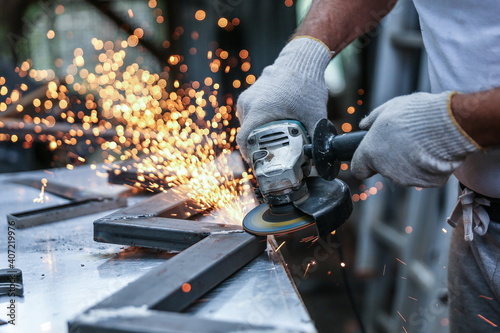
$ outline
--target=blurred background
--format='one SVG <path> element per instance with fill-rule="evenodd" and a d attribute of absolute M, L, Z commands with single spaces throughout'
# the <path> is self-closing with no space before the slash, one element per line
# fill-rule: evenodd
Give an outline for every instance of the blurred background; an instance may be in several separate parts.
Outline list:
<path fill-rule="evenodd" d="M 258 78 L 264 67 L 272 63 L 307 11 L 310 1 L 304 0 L 39 0 L 3 0 L 0 15 L 0 118 L 0 172 L 15 172 L 53 168 L 73 168 L 79 165 L 122 162 L 158 151 L 163 144 L 180 145 L 177 141 L 160 141 L 161 132 L 176 130 L 177 124 L 194 127 L 213 140 L 212 149 L 216 152 L 235 148 L 234 136 L 239 125 L 235 115 L 235 106 L 238 95 Z M 298 268 L 292 276 L 319 332 L 356 332 L 361 330 L 355 314 L 361 315 L 367 330 L 375 332 L 443 332 L 447 331 L 446 284 L 446 262 L 449 231 L 444 219 L 453 206 L 456 185 L 452 179 L 444 188 L 429 190 L 400 188 L 378 176 L 362 184 L 350 176 L 348 163 L 343 163 L 340 177 L 350 185 L 355 208 L 353 215 L 333 244 L 300 244 L 286 255 L 289 266 Z M 426 56 L 423 50 L 417 15 L 410 0 L 401 0 L 383 23 L 353 43 L 332 61 L 325 73 L 330 93 L 329 116 L 340 132 L 354 132 L 360 119 L 370 110 L 395 96 L 429 89 Z M 353 307 L 348 294 L 353 296 L 357 305 Z"/>

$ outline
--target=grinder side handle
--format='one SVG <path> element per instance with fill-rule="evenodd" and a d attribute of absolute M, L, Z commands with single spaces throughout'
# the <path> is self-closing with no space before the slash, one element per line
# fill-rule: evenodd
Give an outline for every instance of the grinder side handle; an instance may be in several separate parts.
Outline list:
<path fill-rule="evenodd" d="M 367 131 L 360 131 L 338 135 L 335 127 L 328 119 L 322 119 L 316 124 L 311 145 L 304 148 L 304 153 L 312 159 L 320 176 L 327 180 L 332 180 L 336 178 L 339 172 L 341 161 L 346 161 L 351 160 L 354 153 Z"/>
<path fill-rule="evenodd" d="M 355 132 L 334 136 L 330 144 L 336 158 L 341 161 L 350 161 L 352 158 L 355 151 L 364 137 L 368 131 L 357 131 Z"/>

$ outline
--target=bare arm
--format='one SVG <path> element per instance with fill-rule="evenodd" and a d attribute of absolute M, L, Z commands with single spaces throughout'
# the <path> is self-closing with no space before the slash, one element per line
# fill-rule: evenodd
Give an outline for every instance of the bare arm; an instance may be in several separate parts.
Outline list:
<path fill-rule="evenodd" d="M 500 145 L 500 88 L 495 88 L 490 90 L 471 94 L 457 94 L 452 96 L 451 103 L 451 107 L 454 117 L 466 133 L 470 135 L 477 143 L 484 147 Z"/>
<path fill-rule="evenodd" d="M 381 19 L 391 11 L 397 1 L 395 0 L 314 0 L 306 17 L 302 23 L 298 28 L 294 36 L 298 36 L 307 35 L 319 39 L 329 47 L 331 51 L 338 53 L 356 38 L 376 27 Z"/>

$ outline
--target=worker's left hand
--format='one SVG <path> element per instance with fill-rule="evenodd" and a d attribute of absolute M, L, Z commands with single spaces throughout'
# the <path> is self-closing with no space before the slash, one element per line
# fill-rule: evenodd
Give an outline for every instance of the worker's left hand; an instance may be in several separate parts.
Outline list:
<path fill-rule="evenodd" d="M 439 94 L 417 93 L 395 98 L 378 107 L 360 122 L 360 128 L 369 130 L 354 154 L 351 165 L 351 170 L 354 176 L 361 179 L 367 178 L 376 173 L 380 174 L 403 186 L 436 187 L 445 183 L 453 171 L 459 167 L 467 155 L 477 151 L 481 147 L 476 143 L 459 127 L 449 108 L 452 92 L 448 91 Z"/>

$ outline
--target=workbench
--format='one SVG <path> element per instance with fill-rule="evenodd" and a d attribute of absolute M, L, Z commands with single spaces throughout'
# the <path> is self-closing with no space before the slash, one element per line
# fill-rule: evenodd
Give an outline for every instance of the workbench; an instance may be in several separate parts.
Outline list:
<path fill-rule="evenodd" d="M 93 221 L 113 212 L 107 211 L 23 229 L 15 229 L 15 266 L 23 272 L 24 297 L 0 296 L 0 320 L 7 321 L 11 320 L 8 307 L 14 298 L 15 308 L 14 325 L 6 324 L 0 327 L 1 332 L 67 332 L 68 322 L 86 310 L 145 274 L 150 270 L 174 256 L 164 251 L 97 242 L 93 241 Z M 272 251 L 265 251 L 217 287 L 186 311 L 196 317 L 243 322 L 257 322 L 275 327 L 277 332 L 317 332 L 288 273 L 282 259 Z M 107 195 L 117 195 L 127 190 L 127 186 L 109 184 L 106 170 L 102 167 L 81 166 L 73 169 L 57 169 L 5 174 L 0 174 L 0 215 L 4 222 L 0 224 L 0 268 L 9 268 L 7 248 L 8 230 L 6 214 L 63 203 L 68 200 L 46 193 L 47 198 L 43 204 L 32 201 L 40 195 L 40 190 L 9 182 L 15 179 L 28 177 L 69 184 Z M 128 197 L 129 206 L 148 197 L 146 193 L 140 192 Z M 192 224 L 197 221 L 185 221 Z"/>

